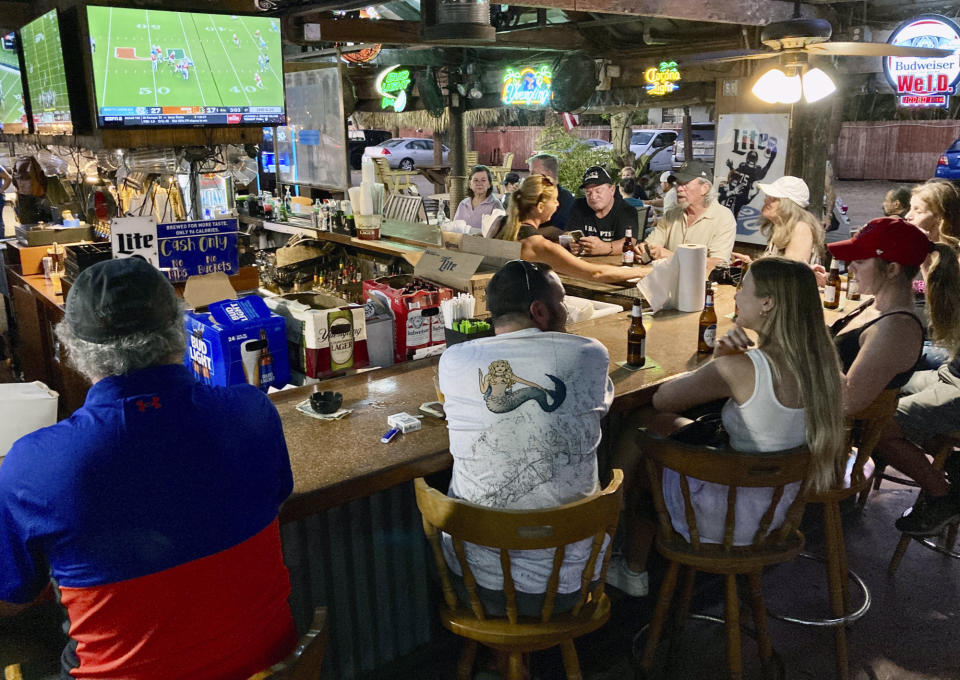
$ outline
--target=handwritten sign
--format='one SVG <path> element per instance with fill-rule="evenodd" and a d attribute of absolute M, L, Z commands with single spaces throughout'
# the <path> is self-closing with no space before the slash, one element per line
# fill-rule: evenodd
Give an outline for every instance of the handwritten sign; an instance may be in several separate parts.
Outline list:
<path fill-rule="evenodd" d="M 647 84 L 645 88 L 648 94 L 654 96 L 662 96 L 670 93 L 674 91 L 679 87 L 675 82 L 681 79 L 681 75 L 678 69 L 677 61 L 664 61 L 659 63 L 659 67 L 649 67 L 644 73 L 644 78 Z"/>
<path fill-rule="evenodd" d="M 543 65 L 536 69 L 528 66 L 516 69 L 508 67 L 504 73 L 501 97 L 502 102 L 506 105 L 512 105 L 536 107 L 545 106 L 552 98 L 552 72 L 549 66 Z"/>
<path fill-rule="evenodd" d="M 166 273 L 170 281 L 182 281 L 192 275 L 223 272 L 229 275 L 236 274 L 239 268 L 237 243 L 238 239 L 238 223 L 236 219 L 220 219 L 160 224 L 156 226 L 159 261 L 159 268 Z"/>

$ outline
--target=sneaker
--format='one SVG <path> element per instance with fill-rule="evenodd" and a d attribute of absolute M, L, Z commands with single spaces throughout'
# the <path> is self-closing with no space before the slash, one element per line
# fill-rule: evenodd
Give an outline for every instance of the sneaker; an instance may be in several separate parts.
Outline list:
<path fill-rule="evenodd" d="M 895 523 L 896 528 L 906 534 L 916 536 L 930 536 L 938 534 L 944 527 L 960 519 L 960 504 L 954 494 L 950 493 L 941 497 L 925 497 L 905 512 Z"/>
<path fill-rule="evenodd" d="M 649 589 L 648 571 L 634 572 L 628 566 L 624 557 L 612 557 L 606 575 L 606 583 L 632 597 L 644 597 L 648 595 Z"/>

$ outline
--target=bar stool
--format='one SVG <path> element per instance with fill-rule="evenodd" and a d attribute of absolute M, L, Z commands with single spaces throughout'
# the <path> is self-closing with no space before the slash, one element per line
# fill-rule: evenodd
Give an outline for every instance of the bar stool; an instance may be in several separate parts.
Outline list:
<path fill-rule="evenodd" d="M 873 452 L 883 432 L 895 413 L 898 399 L 896 388 L 881 393 L 872 404 L 851 419 L 861 433 L 856 455 L 840 461 L 847 464 L 842 473 L 840 485 L 822 492 L 808 495 L 807 502 L 823 505 L 826 556 L 822 557 L 804 552 L 801 557 L 826 562 L 831 614 L 830 618 L 808 619 L 770 612 L 770 616 L 789 623 L 834 629 L 837 677 L 846 680 L 849 676 L 848 650 L 846 638 L 846 628 L 865 614 L 871 605 L 871 595 L 863 579 L 849 569 L 845 547 L 840 507 L 842 501 L 868 490 L 873 480 L 870 464 Z M 862 604 L 856 610 L 852 610 L 849 584 L 851 579 L 862 592 Z"/>
<path fill-rule="evenodd" d="M 958 531 L 958 522 L 946 526 L 938 537 L 921 537 L 902 534 L 888 567 L 888 575 L 893 576 L 897 570 L 911 540 L 915 540 L 921 545 L 947 556 L 960 559 L 960 553 L 955 549 L 955 545 Z M 933 466 L 939 470 L 943 470 L 948 458 L 955 448 L 960 447 L 960 430 L 935 438 L 932 447 L 934 454 Z M 911 486 L 919 486 L 911 480 L 904 480 L 893 478 L 900 483 L 907 483 Z M 959 481 L 951 480 L 952 484 Z"/>

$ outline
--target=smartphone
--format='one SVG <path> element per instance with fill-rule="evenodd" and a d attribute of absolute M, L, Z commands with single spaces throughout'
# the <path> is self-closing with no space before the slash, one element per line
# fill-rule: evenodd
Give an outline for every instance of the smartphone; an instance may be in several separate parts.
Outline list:
<path fill-rule="evenodd" d="M 641 264 L 646 265 L 653 261 L 653 257 L 649 246 L 646 242 L 642 242 L 640 250 L 640 258 Z"/>
<path fill-rule="evenodd" d="M 581 230 L 574 230 L 567 232 L 572 237 L 575 242 L 579 242 L 583 238 L 584 234 Z"/>

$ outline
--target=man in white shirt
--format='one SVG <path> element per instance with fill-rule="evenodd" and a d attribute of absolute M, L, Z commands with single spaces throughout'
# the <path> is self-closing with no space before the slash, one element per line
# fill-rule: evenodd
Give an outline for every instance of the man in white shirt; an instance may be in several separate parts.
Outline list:
<path fill-rule="evenodd" d="M 558 277 L 546 265 L 517 260 L 507 263 L 492 279 L 487 289 L 487 301 L 497 335 L 447 347 L 439 363 L 439 384 L 444 396 L 453 466 L 449 495 L 483 505 L 508 509 L 530 509 L 559 506 L 591 495 L 599 489 L 596 452 L 601 436 L 600 423 L 613 401 L 613 384 L 608 376 L 609 358 L 606 348 L 597 341 L 565 333 L 566 312 L 563 303 L 564 289 Z M 512 552 L 512 570 L 522 611 L 525 598 L 534 614 L 540 615 L 536 597 L 543 594 L 552 566 L 552 550 Z M 467 559 L 480 588 L 481 599 L 503 589 L 503 579 L 498 553 L 488 548 L 467 545 Z M 573 606 L 579 593 L 581 573 L 590 552 L 590 539 L 568 545 L 560 575 L 558 606 L 567 598 Z M 448 537 L 444 537 L 447 560 L 454 573 L 461 573 Z"/>
<path fill-rule="evenodd" d="M 678 204 L 665 212 L 659 224 L 646 239 L 652 256 L 657 259 L 669 257 L 680 244 L 696 244 L 707 246 L 708 261 L 714 264 L 729 262 L 736 235 L 736 219 L 731 211 L 717 202 L 712 191 L 712 168 L 703 161 L 687 161 L 673 174 L 677 180 L 677 192 Z"/>

